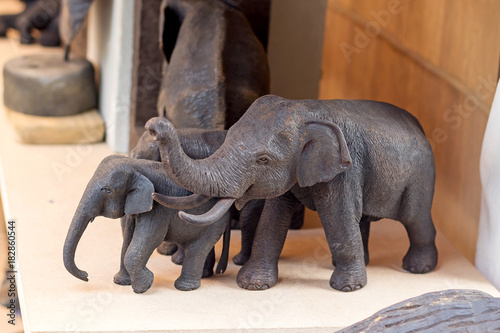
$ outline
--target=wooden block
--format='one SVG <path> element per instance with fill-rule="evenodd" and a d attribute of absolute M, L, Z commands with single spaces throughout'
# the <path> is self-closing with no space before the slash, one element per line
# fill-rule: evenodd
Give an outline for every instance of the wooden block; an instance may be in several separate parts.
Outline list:
<path fill-rule="evenodd" d="M 104 121 L 97 110 L 91 110 L 77 115 L 60 117 L 47 117 L 28 115 L 5 108 L 9 119 L 19 137 L 20 142 L 28 144 L 58 144 L 81 143 L 93 143 L 102 141 L 104 137 L 105 129 Z"/>
<path fill-rule="evenodd" d="M 444 290 L 446 291 L 428 293 L 396 304 L 382 310 L 365 320 L 342 330 L 337 333 L 362 332 L 396 332 L 400 333 L 411 332 L 491 332 L 500 330 L 500 299 L 480 291 L 474 290 Z"/>
<path fill-rule="evenodd" d="M 83 58 L 77 58 L 65 61 L 62 52 L 38 53 L 16 57 L 6 62 L 3 68 L 4 96 L 4 104 L 11 109 L 28 115 L 55 117 L 74 115 L 96 108 L 97 102 L 97 94 L 95 83 L 93 66 L 89 61 Z"/>

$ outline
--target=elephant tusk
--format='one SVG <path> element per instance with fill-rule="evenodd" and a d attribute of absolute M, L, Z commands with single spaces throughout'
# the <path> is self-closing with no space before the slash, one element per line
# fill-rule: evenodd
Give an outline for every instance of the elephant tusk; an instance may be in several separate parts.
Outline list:
<path fill-rule="evenodd" d="M 188 196 L 180 197 L 175 197 L 167 196 L 157 193 L 152 194 L 153 199 L 162 205 L 168 208 L 179 210 L 183 210 L 193 208 L 205 203 L 211 199 L 211 197 L 199 194 L 193 194 Z"/>
<path fill-rule="evenodd" d="M 209 211 L 201 215 L 197 215 L 189 214 L 183 211 L 179 211 L 179 217 L 183 220 L 191 224 L 206 225 L 214 223 L 220 219 L 229 209 L 232 205 L 236 199 L 220 199 Z"/>

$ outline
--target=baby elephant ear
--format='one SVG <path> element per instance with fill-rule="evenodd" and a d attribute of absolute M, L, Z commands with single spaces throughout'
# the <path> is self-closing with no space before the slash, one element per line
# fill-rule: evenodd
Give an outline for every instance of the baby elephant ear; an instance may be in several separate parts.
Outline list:
<path fill-rule="evenodd" d="M 302 135 L 304 144 L 299 159 L 296 174 L 299 186 L 304 187 L 311 186 L 317 183 L 330 181 L 338 174 L 346 170 L 351 166 L 352 162 L 343 133 L 339 127 L 331 122 L 323 121 L 314 121 L 306 124 Z"/>
<path fill-rule="evenodd" d="M 125 206 L 125 215 L 138 214 L 143 213 L 151 210 L 153 205 L 153 200 L 152 195 L 155 191 L 154 187 L 151 181 L 142 174 L 136 174 L 133 179 L 128 193 L 126 197 Z"/>

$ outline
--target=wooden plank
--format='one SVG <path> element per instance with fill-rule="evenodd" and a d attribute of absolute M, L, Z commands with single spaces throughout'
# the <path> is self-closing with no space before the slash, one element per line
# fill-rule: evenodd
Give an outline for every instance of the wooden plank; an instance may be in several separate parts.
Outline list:
<path fill-rule="evenodd" d="M 479 157 L 482 140 L 495 87 L 500 49 L 500 22 L 487 12 L 492 11 L 500 12 L 499 2 L 485 0 L 474 3 L 463 1 L 422 1 L 376 0 L 362 3 L 349 0 L 329 0 L 325 30 L 320 98 L 356 98 L 386 101 L 408 110 L 420 120 L 434 149 L 437 173 L 437 179 L 433 213 L 435 224 L 470 261 L 474 260 L 480 206 Z M 460 41 L 470 41 L 466 50 Z"/>

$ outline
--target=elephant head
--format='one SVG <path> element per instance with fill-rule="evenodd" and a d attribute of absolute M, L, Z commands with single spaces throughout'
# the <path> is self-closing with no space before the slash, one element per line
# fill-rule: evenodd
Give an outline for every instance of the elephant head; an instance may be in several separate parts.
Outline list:
<path fill-rule="evenodd" d="M 249 200 L 276 197 L 284 193 L 296 184 L 302 187 L 307 187 L 322 182 L 327 182 L 349 168 L 352 163 L 345 138 L 340 128 L 332 122 L 312 116 L 308 109 L 302 106 L 301 101 L 291 101 L 275 96 L 269 95 L 260 98 L 253 103 L 242 118 L 229 129 L 225 142 L 214 154 L 207 158 L 200 160 L 191 159 L 183 153 L 174 126 L 165 118 L 153 118 L 146 124 L 146 128 L 159 143 L 164 168 L 174 182 L 192 192 L 212 197 L 219 197 L 235 201 L 238 210 Z M 207 217 L 188 216 L 190 220 L 203 219 Z M 183 220 L 188 217 L 184 213 Z"/>
<path fill-rule="evenodd" d="M 121 162 L 127 157 L 116 155 L 112 155 L 107 157 L 101 162 L 86 188 L 71 223 L 64 245 L 64 264 L 67 270 L 73 275 L 81 280 L 88 281 L 87 277 L 87 273 L 77 268 L 75 261 L 75 252 L 80 239 L 88 224 L 93 221 L 95 217 L 102 216 L 114 219 L 122 217 L 125 215 L 140 214 L 151 210 L 153 205 L 152 193 L 155 191 L 153 184 L 147 177 L 131 169 L 131 166 Z"/>

